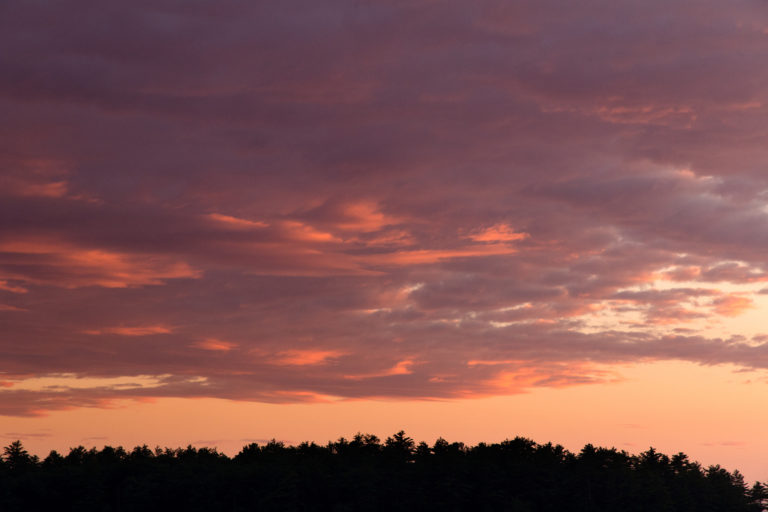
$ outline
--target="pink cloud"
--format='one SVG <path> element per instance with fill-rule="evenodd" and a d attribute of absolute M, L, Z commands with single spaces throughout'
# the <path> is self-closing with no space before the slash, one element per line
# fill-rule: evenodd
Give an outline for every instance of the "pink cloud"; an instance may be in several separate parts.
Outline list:
<path fill-rule="evenodd" d="M 504 224 L 497 224 L 470 236 L 472 240 L 479 242 L 499 243 L 516 241 L 526 239 L 529 235 L 526 233 L 515 232 L 510 226 Z"/>
<path fill-rule="evenodd" d="M 399 361 L 391 367 L 379 372 L 353 375 L 345 375 L 344 378 L 352 380 L 359 380 L 384 377 L 389 377 L 403 375 L 409 375 L 413 373 L 411 367 L 415 364 L 413 360 L 409 359 L 404 359 L 406 360 Z"/>
<path fill-rule="evenodd" d="M 96 285 L 111 288 L 119 288 L 163 283 L 165 279 L 184 278 L 196 278 L 200 276 L 200 272 L 184 262 L 161 256 L 147 256 L 140 254 L 123 253 L 96 248 L 78 246 L 63 240 L 44 238 L 26 238 L 12 239 L 5 236 L 5 240 L 0 240 L 0 272 L 10 279 L 33 284 L 50 284 L 71 288 Z"/>
<path fill-rule="evenodd" d="M 378 231 L 387 226 L 400 223 L 405 220 L 387 215 L 380 211 L 380 206 L 373 201 L 361 201 L 347 204 L 342 206 L 342 210 L 343 214 L 336 226 L 339 229 L 347 231 L 366 232 Z"/>
<path fill-rule="evenodd" d="M 223 226 L 235 229 L 256 229 L 268 227 L 268 224 L 263 222 L 244 219 L 217 213 L 212 213 L 207 215 L 208 218 L 215 222 L 223 225 Z"/>
<path fill-rule="evenodd" d="M 746 296 L 734 294 L 730 294 L 714 300 L 713 303 L 713 308 L 716 313 L 725 316 L 737 316 L 742 314 L 748 310 L 754 308 L 754 304 L 752 299 Z"/>
<path fill-rule="evenodd" d="M 27 293 L 29 290 L 23 287 L 9 284 L 8 281 L 0 280 L 0 290 L 8 291 L 14 293 Z"/>
<path fill-rule="evenodd" d="M 0 348 L 7 377 L 66 374 L 104 378 L 147 374 L 170 376 L 152 390 L 86 389 L 65 396 L 49 391 L 3 389 L 2 414 L 32 414 L 69 407 L 108 407 L 117 399 L 147 400 L 154 396 L 199 396 L 280 402 L 372 397 L 445 398 L 517 393 L 538 386 L 560 387 L 612 382 L 611 364 L 668 359 L 766 369 L 768 345 L 758 334 L 737 339 L 702 331 L 701 324 L 761 306 L 752 292 L 730 293 L 765 281 L 768 214 L 765 208 L 768 99 L 764 11 L 747 2 L 721 9 L 713 2 L 586 4 L 565 14 L 559 2 L 422 2 L 361 5 L 335 0 L 288 5 L 259 2 L 220 5 L 213 16 L 206 6 L 162 4 L 163 15 L 136 3 L 21 4 L 0 18 L 0 97 L 5 125 L 0 142 L 0 289 L 4 322 Z M 104 32 L 109 18 L 123 21 Z"/>
<path fill-rule="evenodd" d="M 58 198 L 66 196 L 68 192 L 68 185 L 66 181 L 54 181 L 56 182 L 40 183 L 18 183 L 14 188 L 14 194 L 24 197 L 31 197 Z"/>
<path fill-rule="evenodd" d="M 582 384 L 611 381 L 618 378 L 616 373 L 595 367 L 590 368 L 588 364 L 581 365 L 577 364 L 567 365 L 557 368 L 535 365 L 518 364 L 511 370 L 503 370 L 495 374 L 493 378 L 488 381 L 489 389 L 488 394 L 502 393 L 506 394 L 523 392 L 531 387 L 545 385 L 549 387 L 565 387 Z"/>
<path fill-rule="evenodd" d="M 272 360 L 273 364 L 295 366 L 300 366 L 322 364 L 327 363 L 329 359 L 335 359 L 345 354 L 343 352 L 328 350 L 289 350 L 278 353 L 276 358 Z"/>
<path fill-rule="evenodd" d="M 109 327 L 98 329 L 92 329 L 84 330 L 83 333 L 91 335 L 114 334 L 122 336 L 144 336 L 158 334 L 166 334 L 170 333 L 174 330 L 169 327 L 161 325 L 147 325 L 145 326 L 121 326 Z"/>
<path fill-rule="evenodd" d="M 199 341 L 192 344 L 192 346 L 200 349 L 217 352 L 227 352 L 237 347 L 237 344 L 213 338 L 203 340 Z"/>
<path fill-rule="evenodd" d="M 7 304 L 0 304 L 0 311 L 15 312 L 20 312 L 29 311 L 26 309 L 15 306 Z"/>

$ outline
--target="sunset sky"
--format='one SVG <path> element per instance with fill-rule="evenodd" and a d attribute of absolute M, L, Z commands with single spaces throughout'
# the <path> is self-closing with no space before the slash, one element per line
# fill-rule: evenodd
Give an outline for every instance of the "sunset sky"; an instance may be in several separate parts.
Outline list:
<path fill-rule="evenodd" d="M 578 451 L 586 442 L 638 452 L 651 447 L 740 470 L 750 479 L 768 480 L 768 54 L 768 4 L 759 0 L 531 1 L 488 0 L 76 1 L 0 2 L 0 443 L 21 439 L 37 455 L 78 445 L 210 445 L 233 455 L 247 442 L 278 438 L 291 443 L 371 432 L 383 437 L 402 429 L 417 440 L 498 441 L 518 434 Z"/>

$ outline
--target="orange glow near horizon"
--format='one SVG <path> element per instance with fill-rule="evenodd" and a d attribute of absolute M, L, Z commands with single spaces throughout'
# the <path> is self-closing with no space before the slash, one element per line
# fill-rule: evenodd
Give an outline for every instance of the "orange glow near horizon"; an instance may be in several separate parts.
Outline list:
<path fill-rule="evenodd" d="M 121 402 L 108 409 L 84 408 L 51 412 L 40 418 L 5 417 L 0 437 L 6 444 L 20 438 L 32 452 L 44 457 L 51 448 L 65 453 L 69 447 L 114 445 L 215 446 L 232 457 L 248 442 L 264 443 L 273 437 L 293 445 L 306 440 L 322 443 L 359 432 L 371 432 L 383 438 L 403 428 L 412 437 L 432 443 L 438 437 L 467 443 L 494 442 L 521 435 L 540 443 L 556 442 L 575 452 L 588 443 L 639 453 L 651 447 L 671 455 L 681 450 L 705 465 L 719 463 L 730 470 L 738 469 L 750 480 L 768 480 L 768 472 L 761 461 L 768 457 L 768 442 L 763 434 L 768 415 L 754 406 L 754 394 L 768 391 L 768 382 L 762 374 L 733 372 L 733 368 L 697 366 L 688 363 L 666 362 L 621 367 L 622 378 L 605 385 L 584 385 L 561 388 L 539 388 L 523 394 L 469 399 L 413 401 L 391 400 L 349 400 L 286 404 L 270 404 L 210 399 L 181 399 L 161 398 L 140 402 Z"/>

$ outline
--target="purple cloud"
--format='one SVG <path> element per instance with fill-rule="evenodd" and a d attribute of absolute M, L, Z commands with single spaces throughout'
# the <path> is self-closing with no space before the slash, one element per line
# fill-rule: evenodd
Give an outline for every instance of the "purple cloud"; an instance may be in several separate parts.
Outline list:
<path fill-rule="evenodd" d="M 569 10 L 557 2 L 399 2 L 377 5 L 349 1 L 268 3 L 82 2 L 71 5 L 31 2 L 0 7 L 0 109 L 6 122 L 0 132 L 0 373 L 1 414 L 27 415 L 71 407 L 107 407 L 113 399 L 199 396 L 280 402 L 383 397 L 438 398 L 518 393 L 535 386 L 566 386 L 615 380 L 609 364 L 666 359 L 766 369 L 766 338 L 756 331 L 744 338 L 708 333 L 703 324 L 758 308 L 768 240 L 765 122 L 768 89 L 766 15 L 758 2 L 738 0 L 725 12 L 714 2 L 645 3 L 589 1 Z M 46 378 L 60 378 L 59 388 L 39 384 Z M 97 379 L 78 387 L 72 379 Z"/>

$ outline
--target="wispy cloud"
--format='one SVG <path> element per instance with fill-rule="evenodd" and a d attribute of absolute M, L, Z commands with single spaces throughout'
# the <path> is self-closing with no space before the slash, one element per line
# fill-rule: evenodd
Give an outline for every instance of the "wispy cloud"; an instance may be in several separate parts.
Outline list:
<path fill-rule="evenodd" d="M 161 325 L 146 325 L 142 326 L 121 326 L 107 327 L 99 329 L 90 329 L 82 331 L 85 334 L 92 335 L 113 334 L 123 336 L 144 336 L 158 334 L 167 334 L 172 332 L 172 328 Z"/>

